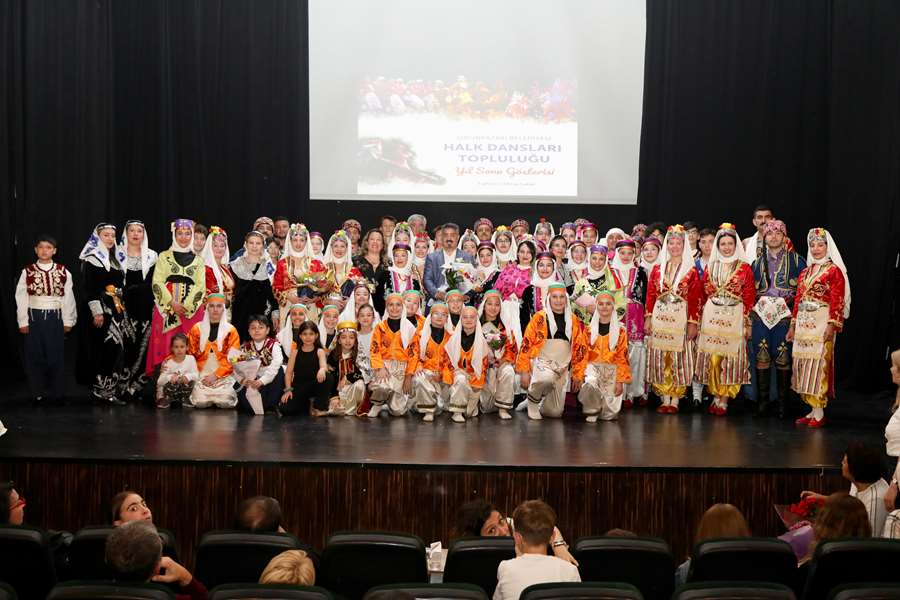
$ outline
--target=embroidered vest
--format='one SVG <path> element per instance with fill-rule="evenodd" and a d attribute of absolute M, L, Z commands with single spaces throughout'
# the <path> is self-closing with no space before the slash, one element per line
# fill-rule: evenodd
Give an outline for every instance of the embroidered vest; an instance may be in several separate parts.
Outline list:
<path fill-rule="evenodd" d="M 67 280 L 67 273 L 65 267 L 62 265 L 54 263 L 53 267 L 48 271 L 42 270 L 34 263 L 25 267 L 26 279 L 26 287 L 28 295 L 35 296 L 54 296 L 63 297 L 65 294 L 65 287 Z"/>

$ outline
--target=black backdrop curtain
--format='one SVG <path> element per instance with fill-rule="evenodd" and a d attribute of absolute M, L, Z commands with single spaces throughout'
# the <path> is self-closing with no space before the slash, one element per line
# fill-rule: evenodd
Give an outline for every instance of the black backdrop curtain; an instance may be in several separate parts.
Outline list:
<path fill-rule="evenodd" d="M 60 258 L 75 271 L 77 254 L 96 221 L 141 218 L 147 222 L 152 246 L 160 250 L 169 245 L 168 222 L 177 215 L 222 225 L 238 238 L 258 214 L 284 214 L 328 233 L 349 215 L 373 225 L 378 214 L 424 212 L 432 223 L 448 220 L 469 223 L 482 214 L 507 223 L 516 216 L 562 221 L 584 214 L 604 228 L 654 220 L 693 220 L 712 226 L 729 219 L 749 234 L 752 206 L 770 203 L 804 252 L 806 229 L 823 224 L 833 232 L 851 272 L 854 310 L 838 349 L 838 374 L 843 384 L 865 392 L 888 387 L 886 349 L 898 343 L 893 303 L 897 282 L 896 259 L 900 234 L 898 167 L 900 163 L 900 47 L 896 33 L 900 6 L 892 1 L 830 0 L 737 2 L 649 0 L 638 206 L 478 204 L 431 204 L 311 201 L 308 197 L 307 3 L 301 0 L 2 0 L 0 8 L 0 241 L 6 250 L 0 269 L 8 290 L 0 298 L 7 345 L 15 347 L 12 288 L 19 269 L 31 256 L 32 236 L 45 230 L 60 238 Z"/>

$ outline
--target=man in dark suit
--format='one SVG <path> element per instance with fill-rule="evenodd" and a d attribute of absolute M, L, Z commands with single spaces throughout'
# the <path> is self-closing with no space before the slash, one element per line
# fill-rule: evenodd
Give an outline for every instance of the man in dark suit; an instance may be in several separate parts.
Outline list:
<path fill-rule="evenodd" d="M 445 300 L 447 288 L 447 284 L 444 272 L 442 268 L 446 263 L 461 259 L 475 266 L 475 258 L 471 255 L 457 249 L 460 233 L 458 224 L 453 223 L 445 223 L 442 228 L 442 248 L 427 255 L 424 273 L 424 284 L 429 301 L 440 300 Z"/>

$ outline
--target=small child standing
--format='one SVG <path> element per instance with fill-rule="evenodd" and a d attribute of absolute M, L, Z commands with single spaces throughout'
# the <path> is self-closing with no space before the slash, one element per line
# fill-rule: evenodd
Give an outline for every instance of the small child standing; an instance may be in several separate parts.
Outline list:
<path fill-rule="evenodd" d="M 335 348 L 328 354 L 328 365 L 336 384 L 335 393 L 330 400 L 329 414 L 337 416 L 351 416 L 355 415 L 365 396 L 366 386 L 358 360 L 359 354 L 357 335 L 357 325 L 355 321 L 343 321 L 337 324 L 338 339 Z"/>
<path fill-rule="evenodd" d="M 170 355 L 163 361 L 157 382 L 156 391 L 156 408 L 165 409 L 169 408 L 172 402 L 185 403 L 189 401 L 194 384 L 199 378 L 199 371 L 194 357 L 188 353 L 188 337 L 183 333 L 177 333 L 170 341 Z"/>
<path fill-rule="evenodd" d="M 532 500 L 521 503 L 514 511 L 513 520 L 515 527 L 514 536 L 517 558 L 503 561 L 499 565 L 497 573 L 498 581 L 493 600 L 517 600 L 525 588 L 536 584 L 558 582 L 581 582 L 580 575 L 577 567 L 563 559 L 547 555 L 547 548 L 551 542 L 556 522 L 556 515 L 552 508 L 541 500 Z"/>
<path fill-rule="evenodd" d="M 37 402 L 47 397 L 57 400 L 63 399 L 64 391 L 64 335 L 70 331 L 76 322 L 77 314 L 71 274 L 64 266 L 53 261 L 57 248 L 56 241 L 51 236 L 43 235 L 37 238 L 34 248 L 37 260 L 22 270 L 15 292 L 19 332 L 24 334 L 24 367 L 32 396 Z"/>

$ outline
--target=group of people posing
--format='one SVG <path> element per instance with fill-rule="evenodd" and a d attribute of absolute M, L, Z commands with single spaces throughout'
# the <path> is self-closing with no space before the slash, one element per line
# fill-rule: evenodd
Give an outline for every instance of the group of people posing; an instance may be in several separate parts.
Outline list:
<path fill-rule="evenodd" d="M 623 408 L 646 404 L 651 392 L 660 398 L 659 414 L 676 414 L 685 395 L 698 404 L 705 388 L 712 400 L 708 412 L 722 417 L 743 386 L 754 383 L 759 414 L 782 413 L 791 388 L 811 407 L 798 424 L 816 428 L 825 424 L 824 408 L 834 393 L 834 341 L 849 314 L 850 288 L 846 268 L 834 240 L 824 228 L 808 231 L 806 259 L 797 253 L 785 226 L 765 205 L 754 210 L 755 234 L 742 242 L 733 223 L 700 230 L 692 223 L 611 228 L 602 237 L 597 226 L 584 219 L 555 226 L 543 219 L 532 228 L 522 219 L 500 227 L 483 217 L 463 232 L 450 222 L 429 232 L 422 214 L 401 222 L 388 216 L 366 234 L 353 218 L 327 238 L 299 223 L 260 216 L 233 255 L 226 230 L 180 218 L 171 224 L 171 248 L 158 254 L 149 248 L 148 231 L 141 221 L 128 221 L 120 234 L 113 223 L 97 224 L 80 255 L 85 313 L 90 315 L 79 368 L 97 399 L 120 405 L 154 380 L 157 407 L 245 407 L 257 414 L 273 409 L 283 414 L 398 416 L 414 410 L 427 422 L 445 410 L 459 423 L 486 412 L 510 419 L 518 396 L 529 418 L 561 417 L 568 393 L 576 393 L 588 422 L 615 419 Z M 62 397 L 62 335 L 74 326 L 78 314 L 71 273 L 55 261 L 56 242 L 43 235 L 36 242 L 37 261 L 23 270 L 16 292 L 19 327 L 25 335 L 26 366 L 35 397 Z"/>

